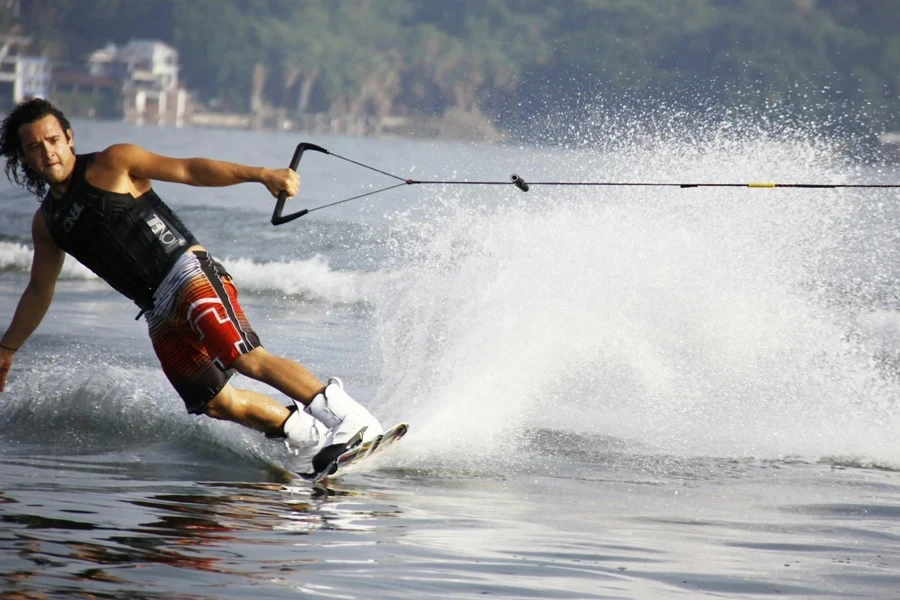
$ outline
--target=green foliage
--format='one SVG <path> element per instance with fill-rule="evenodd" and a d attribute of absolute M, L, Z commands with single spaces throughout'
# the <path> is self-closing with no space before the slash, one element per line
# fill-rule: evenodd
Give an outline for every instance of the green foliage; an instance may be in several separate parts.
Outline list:
<path fill-rule="evenodd" d="M 853 109 L 874 127 L 900 128 L 900 0 L 564 0 L 329 0 L 91 0 L 89 11 L 82 0 L 30 0 L 22 5 L 24 26 L 56 60 L 78 60 L 108 42 L 153 38 L 172 44 L 180 51 L 183 81 L 202 98 L 235 110 L 248 110 L 258 64 L 265 67 L 264 102 L 291 112 L 321 112 L 336 115 L 442 115 L 450 110 L 481 113 L 509 128 L 541 118 L 551 109 L 576 115 L 593 103 L 630 98 L 649 98 L 690 108 L 713 104 L 759 110 L 773 103 L 802 106 L 807 115 Z M 0 25 L 12 20 L 0 11 Z"/>

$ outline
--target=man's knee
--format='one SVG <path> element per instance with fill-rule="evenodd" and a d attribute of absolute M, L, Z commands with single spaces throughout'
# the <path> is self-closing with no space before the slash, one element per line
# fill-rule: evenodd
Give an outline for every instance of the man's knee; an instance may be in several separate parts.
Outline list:
<path fill-rule="evenodd" d="M 212 418 L 223 420 L 232 420 L 234 409 L 234 405 L 237 400 L 236 396 L 237 390 L 229 384 L 226 384 L 221 391 L 208 402 L 203 408 L 201 413 Z"/>
<path fill-rule="evenodd" d="M 241 374 L 254 379 L 261 379 L 265 377 L 267 371 L 270 367 L 272 356 L 266 352 L 263 348 L 258 347 L 245 354 L 238 357 L 232 365 Z"/>

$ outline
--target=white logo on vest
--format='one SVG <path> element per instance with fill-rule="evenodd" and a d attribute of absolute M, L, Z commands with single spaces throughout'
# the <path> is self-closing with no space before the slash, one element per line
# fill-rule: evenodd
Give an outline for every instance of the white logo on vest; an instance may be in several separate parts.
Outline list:
<path fill-rule="evenodd" d="M 151 213 L 150 217 L 146 221 L 152 232 L 165 248 L 166 252 L 170 252 L 176 248 L 183 246 L 187 242 L 178 233 L 172 230 L 171 226 L 155 213 Z"/>
<path fill-rule="evenodd" d="M 77 203 L 73 203 L 70 207 L 68 212 L 63 221 L 63 228 L 66 232 L 70 232 L 74 226 L 78 218 L 83 210 L 83 206 Z"/>

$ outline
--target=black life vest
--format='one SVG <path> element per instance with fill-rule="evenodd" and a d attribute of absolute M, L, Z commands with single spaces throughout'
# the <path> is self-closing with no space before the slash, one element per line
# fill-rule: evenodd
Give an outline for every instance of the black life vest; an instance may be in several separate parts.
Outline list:
<path fill-rule="evenodd" d="M 92 154 L 76 155 L 76 163 L 68 189 L 62 197 L 54 198 L 49 192 L 42 202 L 41 210 L 54 242 L 122 294 L 131 299 L 144 311 L 153 307 L 152 295 L 180 255 L 198 241 L 180 220 L 151 189 L 139 197 L 99 189 L 86 181 L 85 172 L 96 156 Z"/>

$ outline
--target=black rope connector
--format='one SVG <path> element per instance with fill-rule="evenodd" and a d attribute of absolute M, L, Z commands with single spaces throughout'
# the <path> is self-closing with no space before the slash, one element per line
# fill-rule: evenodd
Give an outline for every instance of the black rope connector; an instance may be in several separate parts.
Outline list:
<path fill-rule="evenodd" d="M 523 192 L 529 192 L 529 186 L 525 180 L 515 174 L 511 174 L 511 179 L 512 183 Z"/>

